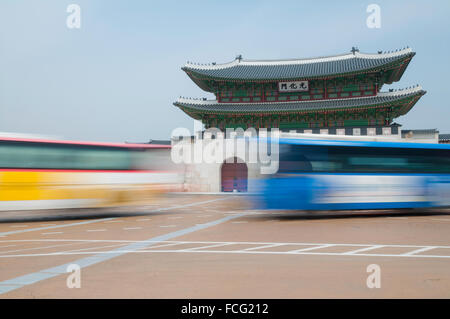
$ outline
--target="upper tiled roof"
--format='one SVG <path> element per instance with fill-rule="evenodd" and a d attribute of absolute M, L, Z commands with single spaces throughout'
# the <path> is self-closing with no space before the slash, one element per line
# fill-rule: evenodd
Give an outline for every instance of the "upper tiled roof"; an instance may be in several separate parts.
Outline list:
<path fill-rule="evenodd" d="M 208 78 L 220 80 L 265 80 L 304 79 L 321 77 L 380 69 L 396 62 L 413 57 L 416 54 L 409 48 L 388 53 L 367 54 L 356 51 L 348 54 L 326 57 L 307 59 L 285 60 L 268 60 L 264 61 L 246 60 L 239 58 L 229 63 L 221 64 L 212 64 L 206 65 L 187 63 L 182 69 L 188 73 L 191 77 Z M 398 81 L 403 72 L 398 72 L 397 77 L 392 81 Z"/>
<path fill-rule="evenodd" d="M 176 106 L 189 109 L 194 111 L 218 113 L 237 113 L 241 112 L 245 113 L 258 112 L 280 112 L 299 111 L 322 110 L 327 109 L 350 108 L 375 105 L 392 102 L 415 96 L 419 97 L 426 93 L 420 86 L 415 86 L 417 87 L 389 92 L 382 92 L 375 96 L 355 98 L 321 100 L 301 101 L 277 102 L 251 103 L 219 103 L 215 100 L 195 99 L 180 98 L 173 104 Z"/>

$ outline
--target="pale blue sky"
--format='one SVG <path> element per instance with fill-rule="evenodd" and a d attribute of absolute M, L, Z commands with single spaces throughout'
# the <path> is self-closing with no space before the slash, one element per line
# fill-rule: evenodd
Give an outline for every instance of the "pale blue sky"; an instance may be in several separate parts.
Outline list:
<path fill-rule="evenodd" d="M 450 133 L 450 108 L 447 78 L 450 73 L 450 1 L 247 1 L 243 0 L 205 1 L 51 0 L 41 1 L 1 0 L 0 5 L 0 131 L 44 134 L 63 138 L 105 141 L 145 141 L 151 138 L 166 139 L 175 127 L 192 127 L 192 120 L 171 103 L 179 96 L 212 97 L 195 85 L 180 68 L 187 61 L 203 63 L 232 61 L 238 53 L 246 59 L 302 58 L 345 53 L 357 45 L 361 52 L 375 53 L 379 50 L 388 51 L 410 46 L 416 53 L 401 81 L 383 89 L 406 87 L 420 83 L 427 92 L 410 112 L 396 120 L 406 128 L 437 128 L 443 133 Z M 81 29 L 67 29 L 66 24 L 66 7 L 73 2 L 81 6 Z M 381 29 L 369 29 L 366 25 L 366 8 L 371 2 L 381 6 Z"/>

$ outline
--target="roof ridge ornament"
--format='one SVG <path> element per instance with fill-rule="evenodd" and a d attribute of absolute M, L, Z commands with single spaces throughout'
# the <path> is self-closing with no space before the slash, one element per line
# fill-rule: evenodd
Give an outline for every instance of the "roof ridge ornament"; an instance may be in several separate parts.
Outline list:
<path fill-rule="evenodd" d="M 351 51 L 353 54 L 354 56 L 356 52 L 360 52 L 359 51 L 358 47 L 352 47 Z"/>
<path fill-rule="evenodd" d="M 242 55 L 240 54 L 236 56 L 236 60 L 238 60 L 240 62 L 242 59 Z"/>

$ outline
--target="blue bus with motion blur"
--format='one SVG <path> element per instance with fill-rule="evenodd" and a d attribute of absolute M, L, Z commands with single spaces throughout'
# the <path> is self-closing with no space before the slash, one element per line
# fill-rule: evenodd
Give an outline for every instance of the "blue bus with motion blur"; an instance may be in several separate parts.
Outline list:
<path fill-rule="evenodd" d="M 260 181 L 258 194 L 254 197 L 255 209 L 300 210 L 357 210 L 380 209 L 422 208 L 450 206 L 450 145 L 401 142 L 386 142 L 335 140 L 301 139 L 279 138 L 279 168 L 276 174 L 268 175 Z"/>

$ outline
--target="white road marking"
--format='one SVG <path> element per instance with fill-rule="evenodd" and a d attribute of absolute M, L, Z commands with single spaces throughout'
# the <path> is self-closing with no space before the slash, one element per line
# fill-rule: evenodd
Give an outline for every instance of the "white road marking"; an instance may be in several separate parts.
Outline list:
<path fill-rule="evenodd" d="M 256 246 L 241 250 L 230 250 L 235 253 L 262 253 L 285 254 L 305 254 L 343 256 L 379 256 L 402 257 L 423 257 L 450 258 L 450 255 L 438 256 L 440 255 L 414 255 L 420 252 L 426 251 L 438 248 L 450 249 L 450 246 L 431 246 L 409 245 L 388 245 L 354 244 L 338 243 L 334 244 L 310 243 L 294 243 L 290 242 L 286 243 L 248 242 L 222 242 L 200 241 L 153 241 L 161 245 L 151 246 L 151 249 L 162 247 L 169 247 L 184 244 L 198 244 L 201 246 L 185 249 L 181 249 L 165 250 L 163 252 L 188 251 L 202 251 L 214 253 L 227 252 L 231 251 L 208 250 L 210 248 L 238 244 L 250 244 Z M 129 243 L 136 243 L 140 241 L 120 240 L 107 240 L 51 239 L 40 239 L 36 240 L 2 240 L 1 243 L 26 242 L 70 242 L 75 243 L 79 242 L 86 243 L 119 243 L 118 245 Z M 360 254 L 363 252 L 385 247 L 417 248 L 407 253 L 397 254 Z M 340 253 L 330 253 L 312 252 L 312 250 L 331 246 L 336 246 L 363 247 L 359 249 Z M 296 245 L 303 246 L 308 245 L 312 247 L 306 248 L 287 251 L 259 251 L 264 248 L 283 246 L 284 245 Z M 49 247 L 38 247 L 33 249 L 51 248 Z M 36 256 L 36 254 L 29 254 L 25 256 Z M 58 254 L 64 254 L 64 252 L 59 252 Z M 54 255 L 54 252 L 49 255 Z"/>
<path fill-rule="evenodd" d="M 158 227 L 166 228 L 171 227 L 176 227 L 176 225 L 162 225 Z"/>
<path fill-rule="evenodd" d="M 169 239 L 181 236 L 223 223 L 233 218 L 238 218 L 242 215 L 237 215 L 223 218 L 208 222 L 201 226 L 195 226 L 186 228 L 144 240 L 133 243 L 126 246 L 123 248 L 115 249 L 105 252 L 100 253 L 64 264 L 39 271 L 27 274 L 6 280 L 0 282 L 0 294 L 6 293 L 35 283 L 61 275 L 66 273 L 67 266 L 73 263 L 77 264 L 84 268 L 93 265 L 110 260 L 111 259 L 125 254 L 127 249 L 131 251 L 142 249 L 149 247 L 157 241 L 166 241 Z M 205 201 L 204 203 L 221 200 L 223 199 L 217 199 L 215 200 Z M 75 253 L 80 255 L 80 252 Z"/>
<path fill-rule="evenodd" d="M 296 250 L 292 250 L 287 253 L 292 253 L 294 254 L 302 252 L 314 250 L 328 247 L 335 246 L 334 244 L 323 244 L 325 245 L 321 245 L 314 247 L 305 248 Z"/>
<path fill-rule="evenodd" d="M 142 227 L 127 227 L 123 228 L 123 230 L 135 230 L 142 229 Z"/>
<path fill-rule="evenodd" d="M 67 223 L 53 226 L 49 226 L 41 227 L 24 229 L 6 232 L 0 233 L 0 237 L 2 235 L 10 235 L 19 234 L 27 232 L 31 232 L 41 230 L 45 230 L 52 229 L 69 227 L 73 226 L 77 226 L 95 223 L 104 221 L 109 220 L 111 220 L 111 218 L 103 218 L 103 219 L 84 221 L 83 222 Z"/>
<path fill-rule="evenodd" d="M 123 246 L 127 243 L 119 243 L 121 244 L 117 244 L 104 246 L 88 247 L 89 248 L 78 249 L 66 251 L 64 253 L 74 252 L 85 251 L 95 249 L 105 248 L 114 247 L 118 247 Z"/>
<path fill-rule="evenodd" d="M 88 232 L 102 232 L 107 230 L 105 229 L 93 229 L 89 230 L 85 230 Z"/>
<path fill-rule="evenodd" d="M 55 226 L 58 224 L 42 224 L 39 226 L 45 226 L 43 227 L 50 226 Z"/>
<path fill-rule="evenodd" d="M 64 232 L 48 232 L 46 233 L 40 233 L 43 235 L 50 235 L 57 234 L 61 234 Z"/>
<path fill-rule="evenodd" d="M 172 247 L 175 249 L 167 250 L 158 250 L 157 252 L 195 252 L 218 253 L 259 253 L 263 254 L 314 255 L 345 256 L 373 256 L 396 257 L 438 258 L 450 258 L 450 255 L 417 255 L 417 253 L 439 248 L 450 249 L 450 246 L 431 246 L 409 245 L 385 245 L 363 244 L 352 244 L 340 243 L 330 244 L 308 243 L 291 243 L 293 242 L 281 243 L 253 242 L 222 242 L 200 241 L 152 241 L 157 246 L 152 246 L 145 250 L 144 249 L 120 251 L 124 253 L 141 252 L 155 252 L 155 248 L 166 247 Z M 34 242 L 72 242 L 68 244 L 83 243 L 113 243 L 118 246 L 122 246 L 129 243 L 139 243 L 139 241 L 121 240 L 99 240 L 55 239 L 41 239 L 37 240 L 2 240 L 1 243 Z M 417 248 L 407 253 L 397 254 L 372 254 L 362 253 L 373 249 L 386 247 Z M 343 252 L 332 253 L 316 252 L 312 250 L 331 246 L 337 246 L 360 247 L 359 249 Z M 9 255 L 0 256 L 0 258 L 22 257 L 45 256 L 63 255 L 74 254 L 79 250 L 64 252 L 57 252 L 45 254 L 31 254 Z M 271 250 L 260 251 L 264 248 L 283 246 L 284 245 L 312 246 L 310 248 L 286 251 L 269 251 Z M 252 247 L 242 250 L 218 250 L 216 249 L 212 250 L 209 248 L 224 246 L 235 245 L 240 244 L 256 245 Z M 199 244 L 199 246 L 186 249 L 179 249 L 173 247 L 181 244 Z M 84 250 L 91 250 L 83 254 L 100 254 L 105 252 L 91 251 L 97 247 L 92 247 Z M 38 247 L 33 249 L 51 248 L 49 247 Z"/>
<path fill-rule="evenodd" d="M 13 228 L 17 228 L 28 227 L 28 225 L 13 225 L 9 227 Z"/>
<path fill-rule="evenodd" d="M 376 245 L 372 246 L 355 250 L 353 250 L 348 252 L 342 253 L 345 255 L 351 255 L 356 254 L 360 252 L 363 252 L 375 249 L 385 247 L 382 245 Z"/>
<path fill-rule="evenodd" d="M 378 244 L 364 243 L 365 244 L 353 243 L 317 243 L 295 242 L 257 242 L 241 241 L 233 242 L 229 241 L 225 242 L 213 241 L 174 241 L 154 240 L 147 242 L 158 243 L 181 243 L 190 244 L 194 243 L 203 244 L 216 244 L 223 243 L 240 244 L 244 244 L 267 245 L 272 244 L 308 246 L 320 246 L 327 245 L 340 246 L 361 247 L 378 246 Z M 9 240 L 0 240 L 0 243 L 11 243 L 34 242 L 96 242 L 115 243 L 113 242 L 122 243 L 133 243 L 142 242 L 139 240 L 117 240 L 95 239 L 21 239 L 11 239 Z M 441 246 L 437 245 L 433 246 L 418 245 L 396 244 L 386 244 L 380 246 L 391 247 L 398 247 L 415 248 L 428 247 L 443 248 L 450 249 L 450 246 Z"/>
<path fill-rule="evenodd" d="M 172 243 L 160 245 L 155 246 L 153 245 L 149 248 L 152 249 L 163 247 L 166 247 L 178 245 L 185 243 L 183 242 L 175 242 L 177 243 Z"/>
<path fill-rule="evenodd" d="M 173 217 L 168 217 L 168 219 L 181 219 L 184 217 L 180 216 L 177 216 Z"/>
<path fill-rule="evenodd" d="M 254 247 L 243 249 L 243 251 L 249 251 L 261 249 L 267 248 L 276 247 L 284 245 L 285 244 L 267 244 L 269 245 L 265 245 Z"/>
<path fill-rule="evenodd" d="M 248 221 L 233 221 L 235 222 L 230 222 L 234 224 L 239 224 L 248 223 Z"/>
<path fill-rule="evenodd" d="M 152 250 L 154 251 L 147 250 L 142 251 L 126 251 L 126 253 L 138 253 L 143 252 L 156 253 L 154 252 L 163 253 L 190 253 L 188 252 L 197 253 L 208 253 L 231 254 L 260 254 L 293 255 L 313 255 L 332 256 L 371 257 L 399 257 L 422 258 L 443 258 L 445 259 L 450 258 L 450 255 L 414 255 L 392 254 L 363 254 L 345 255 L 341 253 L 331 253 L 309 252 L 299 252 L 294 254 L 285 252 L 273 251 L 247 251 L 235 250 L 237 251 L 229 250 Z M 0 258 L 7 257 L 9 256 L 0 256 Z"/>
<path fill-rule="evenodd" d="M 16 246 L 18 245 L 7 245 L 5 246 L 0 246 L 0 248 L 4 248 Z"/>
<path fill-rule="evenodd" d="M 132 243 L 139 242 L 139 240 L 114 240 L 92 239 L 33 239 L 31 240 L 1 240 L 0 242 L 3 243 L 18 242 L 16 243 L 33 242 L 79 242 L 84 243 L 82 242 L 95 243 L 107 243 L 111 242 L 124 243 Z M 155 241 L 155 243 L 159 243 L 162 241 Z M 169 241 L 172 242 L 174 241 Z"/>
<path fill-rule="evenodd" d="M 51 248 L 57 247 L 68 246 L 78 244 L 80 243 L 65 243 L 67 244 L 63 244 L 46 246 L 35 247 L 18 249 L 14 250 L 0 252 L 0 254 L 15 252 L 25 251 L 30 250 L 37 250 Z"/>
<path fill-rule="evenodd" d="M 123 222 L 123 220 L 111 220 L 109 221 L 104 222 L 106 223 L 114 223 Z"/>
<path fill-rule="evenodd" d="M 199 250 L 192 249 L 170 250 L 142 249 L 119 249 L 121 248 L 110 251 L 100 251 L 78 252 L 67 252 L 43 253 L 31 254 L 9 255 L 0 255 L 0 258 L 34 257 L 69 255 L 90 255 L 94 254 L 97 256 L 110 254 L 114 256 L 130 253 L 208 253 L 231 254 L 259 254 L 294 255 L 316 255 L 329 256 L 368 257 L 398 257 L 421 258 L 443 258 L 445 259 L 450 258 L 450 255 L 418 255 L 414 254 L 410 255 L 402 254 L 360 254 L 346 255 L 342 253 L 333 253 L 329 252 L 325 253 L 317 252 L 309 252 L 311 251 L 293 253 L 291 252 L 269 251 L 260 251 L 254 250 L 250 251 L 238 250 L 209 250 L 205 249 Z M 0 282 L 0 288 L 8 283 Z"/>
<path fill-rule="evenodd" d="M 112 222 L 123 222 L 121 221 L 115 221 L 115 218 L 101 218 L 103 219 L 98 219 L 80 222 L 72 223 L 67 223 L 56 225 L 58 224 L 45 224 L 48 226 L 42 227 L 32 228 L 13 231 L 0 233 L 0 237 L 5 237 L 6 235 L 10 235 L 41 230 L 51 229 L 58 228 L 75 226 L 94 223 L 101 222 L 111 221 Z M 152 212 L 158 212 L 165 211 L 177 208 L 180 208 L 196 206 L 203 204 L 214 202 L 227 199 L 229 198 L 220 198 L 218 199 L 208 200 L 204 201 L 191 203 L 172 207 L 168 208 L 160 208 L 152 210 Z M 155 205 L 149 205 L 150 207 Z"/>
<path fill-rule="evenodd" d="M 146 219 L 138 219 L 135 221 L 148 221 L 152 219 L 148 218 Z"/>
<path fill-rule="evenodd" d="M 432 246 L 428 247 L 424 247 L 407 253 L 401 254 L 406 256 L 408 255 L 412 255 L 422 252 L 426 251 L 437 248 L 435 247 Z"/>
<path fill-rule="evenodd" d="M 189 248 L 180 250 L 178 251 L 192 251 L 197 250 L 210 248 L 215 247 L 219 247 L 224 246 L 231 245 L 231 243 L 222 243 L 218 244 L 208 245 L 205 246 Z"/>
<path fill-rule="evenodd" d="M 450 222 L 450 219 L 432 219 L 430 220 L 439 221 L 445 221 Z"/>

